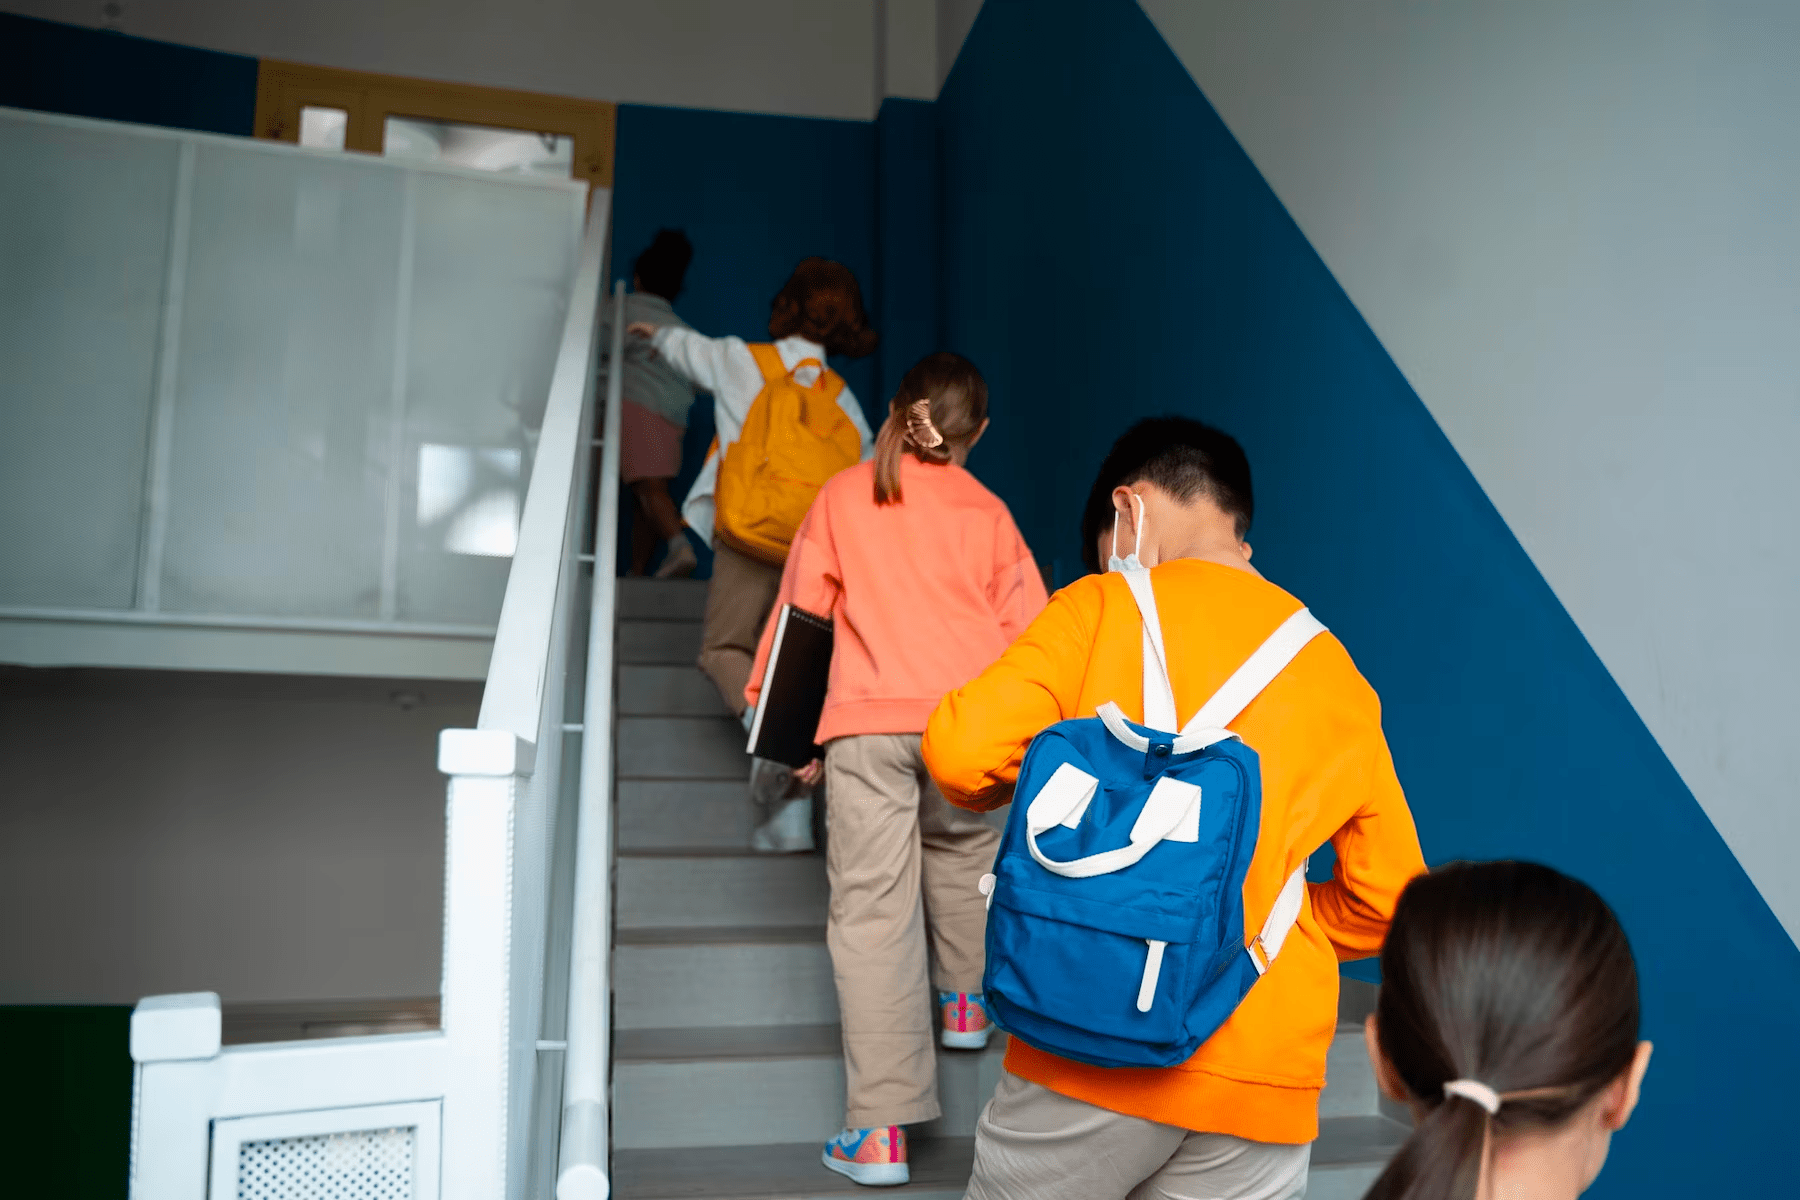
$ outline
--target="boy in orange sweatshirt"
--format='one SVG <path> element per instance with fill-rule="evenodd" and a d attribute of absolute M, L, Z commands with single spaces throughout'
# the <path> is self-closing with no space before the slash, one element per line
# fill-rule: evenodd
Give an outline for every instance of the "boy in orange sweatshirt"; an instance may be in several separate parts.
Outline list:
<path fill-rule="evenodd" d="M 1261 826 L 1242 892 L 1246 932 L 1260 929 L 1288 877 L 1326 841 L 1338 854 L 1331 882 L 1308 885 L 1306 903 L 1280 954 L 1223 1026 L 1185 1063 L 1171 1068 L 1104 1068 L 1064 1059 L 1013 1039 L 1000 1082 L 979 1123 L 970 1200 L 1104 1200 L 1128 1195 L 1282 1198 L 1303 1195 L 1328 1049 L 1337 1023 L 1338 962 L 1377 953 L 1402 887 L 1424 869 L 1417 836 L 1382 733 L 1378 699 L 1335 637 L 1321 633 L 1230 725 L 1262 760 Z M 926 727 L 922 750 L 931 774 L 952 804 L 983 811 L 1009 803 L 1026 747 L 1043 728 L 1115 701 L 1132 721 L 1142 721 L 1142 621 L 1119 567 L 1149 567 L 1180 725 L 1302 604 L 1252 569 L 1246 537 L 1253 509 L 1249 465 L 1233 438 L 1197 422 L 1173 417 L 1154 420 L 1161 449 L 1112 491 L 1118 530 L 1110 573 L 1084 577 L 1057 593 L 1037 621 L 982 675 L 945 697 Z M 1118 545 L 1136 546 L 1131 559 L 1118 559 Z"/>
<path fill-rule="evenodd" d="M 1043 608 L 1046 591 L 1008 509 L 961 465 L 987 426 L 986 385 L 972 364 L 955 354 L 937 352 L 907 371 L 876 441 L 875 458 L 834 475 L 820 490 L 792 543 L 776 601 L 831 617 L 835 630 L 828 691 L 815 739 L 824 746 L 830 895 L 827 937 L 839 998 L 847 1079 L 846 1127 L 822 1149 L 823 1164 L 862 1185 L 904 1184 L 909 1176 L 904 1126 L 939 1116 L 933 1043 L 970 1050 L 984 1046 L 991 1031 L 982 1002 L 984 903 L 974 884 L 992 863 L 999 833 L 981 819 L 947 805 L 920 761 L 920 734 L 941 697 L 991 663 Z M 756 706 L 777 622 L 769 622 L 762 635 L 744 699 Z M 927 1021 L 927 987 L 936 992 L 937 1031 Z"/>

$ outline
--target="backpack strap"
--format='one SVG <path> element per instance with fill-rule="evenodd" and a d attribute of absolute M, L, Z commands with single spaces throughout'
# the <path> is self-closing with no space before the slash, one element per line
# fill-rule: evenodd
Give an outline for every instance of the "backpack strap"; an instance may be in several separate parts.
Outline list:
<path fill-rule="evenodd" d="M 1292 661 L 1302 649 L 1326 628 L 1304 607 L 1289 617 L 1197 712 L 1184 729 L 1176 747 L 1179 751 L 1182 739 L 1195 739 L 1206 745 L 1231 734 L 1225 729 Z M 1245 948 L 1259 976 L 1267 972 L 1299 917 L 1306 897 L 1305 862 L 1287 879 L 1258 935 Z"/>
<path fill-rule="evenodd" d="M 1291 662 L 1305 646 L 1327 629 L 1303 607 L 1281 624 L 1251 656 L 1197 712 L 1182 730 L 1183 736 L 1201 735 L 1214 731 L 1224 734 L 1229 725 Z"/>
<path fill-rule="evenodd" d="M 1156 730 L 1175 731 L 1179 724 L 1158 614 L 1149 569 L 1121 571 L 1139 610 L 1143 627 L 1143 725 Z"/>
<path fill-rule="evenodd" d="M 747 347 L 763 376 L 765 385 L 786 378 L 789 373 L 788 368 L 783 364 L 778 350 L 774 344 L 748 344 Z"/>

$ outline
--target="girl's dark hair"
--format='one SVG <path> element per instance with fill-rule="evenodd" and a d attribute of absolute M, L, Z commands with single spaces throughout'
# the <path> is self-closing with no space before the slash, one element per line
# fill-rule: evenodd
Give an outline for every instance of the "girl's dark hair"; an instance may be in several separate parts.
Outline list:
<path fill-rule="evenodd" d="M 876 440 L 874 496 L 877 506 L 899 502 L 903 499 L 899 475 L 901 454 L 908 449 L 922 462 L 949 462 L 952 447 L 965 445 L 978 433 L 987 416 L 987 388 L 981 374 L 969 360 L 950 352 L 936 352 L 919 361 L 905 374 Z M 925 414 L 915 407 L 922 401 L 928 404 L 929 424 L 921 419 Z"/>
<path fill-rule="evenodd" d="M 678 229 L 664 228 L 658 230 L 651 244 L 639 254 L 632 267 L 640 290 L 660 296 L 672 303 L 682 289 L 685 274 L 693 255 L 692 245 L 684 232 Z"/>
<path fill-rule="evenodd" d="M 1365 1196 L 1365 1200 L 1474 1200 L 1488 1138 L 1528 1129 L 1558 1127 L 1628 1070 L 1637 1051 L 1639 1024 L 1638 976 L 1626 935 L 1610 908 L 1591 888 L 1544 865 L 1503 861 L 1452 865 L 1413 880 L 1401 895 L 1381 957 L 1382 981 L 1375 1020 L 1381 1050 L 1412 1099 L 1427 1110 L 1411 1137 Z M 1474 1080 L 1498 1092 L 1502 1104 L 1494 1116 L 1468 1098 L 1444 1095 L 1444 1085 L 1454 1080 Z"/>
<path fill-rule="evenodd" d="M 797 334 L 824 346 L 828 354 L 857 358 L 873 352 L 879 336 L 868 326 L 860 289 L 853 273 L 840 263 L 819 257 L 804 258 L 772 302 L 768 329 L 771 338 L 777 340 Z"/>

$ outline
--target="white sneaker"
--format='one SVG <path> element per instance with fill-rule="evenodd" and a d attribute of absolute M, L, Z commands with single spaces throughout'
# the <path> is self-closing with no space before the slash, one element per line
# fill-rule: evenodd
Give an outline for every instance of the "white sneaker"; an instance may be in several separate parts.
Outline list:
<path fill-rule="evenodd" d="M 812 830 L 812 800 L 810 796 L 803 796 L 782 803 L 771 818 L 752 832 L 750 845 L 753 850 L 765 853 L 792 853 L 811 852 L 815 847 Z"/>
<path fill-rule="evenodd" d="M 697 556 L 692 546 L 684 534 L 678 534 L 666 542 L 667 553 L 652 577 L 659 579 L 684 578 L 692 574 L 698 564 Z"/>

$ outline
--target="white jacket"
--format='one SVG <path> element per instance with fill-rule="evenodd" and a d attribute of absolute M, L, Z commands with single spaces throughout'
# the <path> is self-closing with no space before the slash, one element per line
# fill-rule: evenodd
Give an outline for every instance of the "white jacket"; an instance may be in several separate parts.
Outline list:
<path fill-rule="evenodd" d="M 682 514 L 687 523 L 709 546 L 712 542 L 715 484 L 721 454 L 739 438 L 750 407 L 766 382 L 746 342 L 735 336 L 710 338 L 683 327 L 665 326 L 659 329 L 651 343 L 664 362 L 696 386 L 713 394 L 719 452 L 709 457 L 682 505 Z M 773 343 L 787 370 L 809 357 L 823 363 L 827 354 L 822 346 L 796 335 Z M 838 403 L 859 433 L 863 461 L 873 454 L 873 437 L 859 404 L 847 384 L 839 393 Z M 797 378 L 804 386 L 812 383 L 810 370 Z"/>

